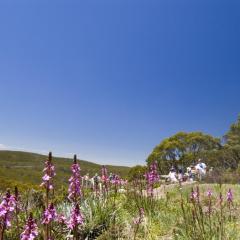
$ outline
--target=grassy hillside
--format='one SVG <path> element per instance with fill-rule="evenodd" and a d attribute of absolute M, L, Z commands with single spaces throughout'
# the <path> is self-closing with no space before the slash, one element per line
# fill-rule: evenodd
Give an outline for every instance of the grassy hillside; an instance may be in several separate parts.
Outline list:
<path fill-rule="evenodd" d="M 25 189 L 29 187 L 37 187 L 41 183 L 42 171 L 47 156 L 42 155 L 34 153 L 15 151 L 0 151 L 0 189 L 4 189 L 7 187 L 13 188 L 15 184 L 21 188 Z M 72 163 L 72 159 L 63 158 L 57 157 L 53 157 L 53 161 L 56 169 L 57 174 L 55 178 L 55 184 L 59 186 L 63 185 L 67 185 L 70 174 L 70 167 Z M 89 173 L 91 177 L 95 172 L 100 173 L 101 165 L 86 161 L 82 160 L 78 160 L 82 171 L 82 175 Z M 108 171 L 113 172 L 119 174 L 123 177 L 127 175 L 129 168 L 122 166 L 113 166 L 107 165 Z"/>

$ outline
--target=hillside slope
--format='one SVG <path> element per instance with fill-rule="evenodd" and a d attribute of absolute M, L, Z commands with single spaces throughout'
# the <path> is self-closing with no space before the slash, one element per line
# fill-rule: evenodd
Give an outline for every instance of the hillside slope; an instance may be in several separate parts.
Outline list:
<path fill-rule="evenodd" d="M 7 187 L 13 187 L 15 184 L 23 188 L 26 188 L 30 186 L 37 187 L 41 183 L 42 171 L 47 156 L 39 154 L 27 152 L 13 151 L 0 151 L 0 189 L 4 189 Z M 53 157 L 53 162 L 55 166 L 57 175 L 56 174 L 55 181 L 56 185 L 60 186 L 63 185 L 67 185 L 69 176 L 71 175 L 70 168 L 72 163 L 72 159 L 56 157 Z M 79 160 L 82 175 L 89 173 L 91 177 L 96 172 L 100 174 L 101 165 L 86 161 L 83 160 Z M 122 177 L 126 177 L 129 169 L 129 167 L 119 166 L 114 166 L 106 165 L 109 172 L 113 172 L 122 176 Z"/>

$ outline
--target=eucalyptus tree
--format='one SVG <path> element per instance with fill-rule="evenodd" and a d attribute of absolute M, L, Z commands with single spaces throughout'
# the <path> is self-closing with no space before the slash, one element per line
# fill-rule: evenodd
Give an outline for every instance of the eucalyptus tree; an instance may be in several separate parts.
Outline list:
<path fill-rule="evenodd" d="M 159 144 L 155 147 L 147 159 L 147 163 L 149 164 L 154 161 L 158 161 L 158 166 L 161 173 L 166 173 L 172 165 L 176 167 L 176 166 L 181 165 L 183 168 L 195 162 L 200 157 L 205 157 L 208 152 L 221 149 L 221 143 L 220 139 L 204 133 L 200 132 L 180 132 L 164 140 Z"/>

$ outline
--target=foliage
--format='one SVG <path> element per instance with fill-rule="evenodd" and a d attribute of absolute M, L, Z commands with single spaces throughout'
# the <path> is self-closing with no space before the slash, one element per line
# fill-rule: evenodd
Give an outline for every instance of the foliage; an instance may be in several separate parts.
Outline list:
<path fill-rule="evenodd" d="M 221 148 L 220 139 L 212 137 L 212 136 L 204 134 L 200 132 L 190 132 L 192 133 L 179 132 L 173 136 L 164 140 L 158 145 L 154 149 L 147 159 L 147 163 L 149 164 L 157 159 L 158 163 L 159 169 L 161 173 L 167 173 L 169 169 L 172 165 L 177 166 L 177 165 L 186 166 L 191 164 L 197 160 L 197 158 L 202 156 L 208 151 L 213 150 L 217 150 Z"/>
<path fill-rule="evenodd" d="M 233 146 L 240 145 L 240 114 L 236 122 L 231 125 L 229 130 L 224 137 L 225 137 L 226 145 L 229 146 Z"/>
<path fill-rule="evenodd" d="M 238 119 L 235 123 L 231 125 L 229 130 L 224 137 L 225 143 L 224 147 L 224 151 L 229 155 L 227 156 L 229 160 L 231 168 L 232 168 L 236 169 L 239 165 L 240 161 L 240 114 L 238 118 Z"/>
<path fill-rule="evenodd" d="M 199 201 L 191 202 L 191 185 L 184 186 L 180 190 L 178 186 L 169 187 L 162 198 L 147 197 L 143 192 L 145 185 L 141 185 L 141 181 L 137 182 L 129 183 L 125 188 L 127 191 L 123 193 L 116 191 L 114 185 L 112 185 L 108 195 L 96 195 L 93 191 L 86 194 L 83 200 L 79 202 L 81 211 L 84 217 L 84 224 L 80 227 L 81 234 L 79 239 L 95 239 L 99 240 L 114 239 L 124 239 L 128 240 L 139 239 L 144 239 L 148 240 L 157 239 L 169 239 L 184 240 L 195 239 L 199 240 L 226 239 L 239 240 L 239 228 L 238 224 L 239 220 L 240 193 L 238 185 L 229 185 L 205 184 L 199 185 Z M 34 217 L 37 221 L 39 232 L 38 240 L 43 240 L 43 227 L 41 223 L 42 215 L 44 208 L 44 194 L 40 191 L 31 190 L 27 192 L 23 192 L 21 196 L 20 206 L 21 210 L 18 216 L 21 233 L 29 212 L 32 212 Z M 60 240 L 68 239 L 72 234 L 65 224 L 56 221 L 52 223 L 52 238 Z M 73 205 L 66 198 L 54 202 L 58 215 L 64 215 L 68 220 Z M 15 240 L 19 239 L 17 232 L 16 219 L 12 218 L 12 227 L 6 231 L 5 240 Z M 212 189 L 211 206 L 213 211 L 210 219 L 207 211 L 209 208 L 209 199 L 206 193 L 208 189 Z M 233 198 L 230 206 L 226 197 L 230 187 L 233 192 Z M 140 222 L 136 223 L 136 219 L 139 215 L 139 209 L 143 209 L 144 213 Z M 219 203 L 219 194 L 222 193 L 222 207 Z"/>
<path fill-rule="evenodd" d="M 229 230 L 238 227 L 239 217 L 238 219 L 239 212 L 238 203 L 233 201 L 233 195 L 230 197 L 229 193 L 232 193 L 231 187 L 223 190 L 222 185 L 216 185 L 214 191 L 210 190 L 206 191 L 197 190 L 196 193 L 194 189 L 187 198 L 181 197 L 181 205 L 182 215 L 183 221 L 179 222 L 176 227 L 174 231 L 174 239 L 179 240 L 191 239 L 194 240 L 208 240 L 217 239 L 221 240 L 230 239 L 239 239 L 240 235 L 238 231 Z M 236 188 L 234 185 L 234 193 Z M 214 185 L 210 186 L 213 187 Z"/>
<path fill-rule="evenodd" d="M 43 155 L 33 153 L 14 151 L 0 151 L 0 190 L 4 190 L 8 187 L 13 187 L 17 185 L 20 188 L 27 189 L 32 187 L 37 188 L 39 187 L 39 180 L 42 176 L 42 168 L 45 161 L 47 157 Z M 72 160 L 66 158 L 52 157 L 55 164 L 56 170 L 58 174 L 55 178 L 55 185 L 58 187 L 67 186 L 69 177 L 71 173 L 69 166 Z M 101 169 L 101 165 L 82 160 L 78 160 L 81 166 L 81 175 L 88 173 L 92 176 L 97 172 L 98 174 Z M 128 173 L 129 167 L 117 166 L 110 166 L 106 165 L 109 171 L 121 175 L 122 177 L 126 177 Z"/>
<path fill-rule="evenodd" d="M 146 172 L 147 171 L 147 167 L 145 166 L 137 165 L 133 167 L 129 170 L 128 177 L 129 180 L 132 181 L 136 179 L 140 179 L 144 177 L 143 176 Z"/>
<path fill-rule="evenodd" d="M 235 172 L 240 166 L 240 115 L 237 121 L 231 125 L 229 130 L 222 139 L 216 138 L 210 135 L 205 134 L 201 132 L 189 132 L 191 133 L 180 132 L 168 138 L 163 140 L 160 144 L 155 147 L 147 159 L 147 164 L 150 165 L 153 161 L 157 160 L 158 162 L 159 171 L 163 174 L 166 174 L 171 166 L 180 167 L 185 167 L 195 163 L 198 158 L 202 158 L 207 165 L 212 167 L 218 170 L 225 171 L 226 169 L 230 169 Z"/>

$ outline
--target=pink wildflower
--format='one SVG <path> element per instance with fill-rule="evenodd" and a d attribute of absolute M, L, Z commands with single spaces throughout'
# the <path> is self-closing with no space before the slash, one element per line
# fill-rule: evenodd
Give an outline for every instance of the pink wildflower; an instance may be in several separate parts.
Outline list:
<path fill-rule="evenodd" d="M 159 175 L 157 169 L 157 163 L 155 160 L 150 166 L 149 173 L 148 171 L 145 175 L 145 178 L 147 182 L 147 193 L 151 196 L 153 196 L 153 187 L 154 183 L 158 182 L 159 178 Z"/>
<path fill-rule="evenodd" d="M 2 229 L 5 229 L 11 226 L 11 218 L 12 212 L 15 210 L 16 202 L 15 198 L 12 194 L 11 196 L 9 189 L 6 193 L 6 194 L 3 199 L 3 200 L 0 205 L 0 224 Z"/>
<path fill-rule="evenodd" d="M 210 198 L 212 195 L 213 194 L 211 189 L 208 189 L 207 194 L 208 197 Z"/>
<path fill-rule="evenodd" d="M 207 212 L 209 216 L 212 212 L 212 198 L 211 200 L 212 194 L 213 194 L 211 189 L 208 189 L 207 193 L 208 201 L 208 207 Z"/>
<path fill-rule="evenodd" d="M 57 218 L 57 214 L 53 204 L 52 202 L 45 211 L 44 210 L 42 224 L 48 224 L 53 221 Z"/>
<path fill-rule="evenodd" d="M 77 157 L 78 156 L 74 155 L 74 162 L 71 167 L 72 172 L 72 176 L 70 177 L 69 181 L 68 196 L 69 200 L 73 201 L 77 201 L 82 195 L 81 186 L 80 178 L 81 179 L 80 171 L 80 167 L 78 163 L 77 162 Z"/>
<path fill-rule="evenodd" d="M 120 182 L 121 185 L 123 186 L 127 184 L 129 182 L 127 180 L 121 179 Z"/>
<path fill-rule="evenodd" d="M 44 175 L 42 178 L 43 181 L 40 186 L 44 186 L 47 190 L 51 190 L 53 189 L 53 185 L 52 181 L 53 177 L 57 174 L 55 172 L 55 168 L 53 164 L 52 163 L 52 154 L 50 151 L 49 156 L 48 160 L 45 163 L 45 168 L 43 169 Z"/>
<path fill-rule="evenodd" d="M 199 194 L 198 196 L 198 191 L 194 191 L 193 187 L 192 189 L 190 197 L 190 200 L 194 202 L 197 200 L 198 200 Z"/>
<path fill-rule="evenodd" d="M 23 233 L 20 236 L 21 240 L 33 240 L 37 237 L 38 233 L 38 228 L 35 220 L 33 219 L 32 214 L 31 212 L 30 215 L 27 221 L 27 225 L 26 223 Z"/>
<path fill-rule="evenodd" d="M 121 180 L 119 176 L 114 174 L 111 180 L 111 183 L 115 185 L 120 185 L 121 184 Z"/>
<path fill-rule="evenodd" d="M 227 201 L 230 203 L 232 203 L 233 199 L 233 194 L 231 189 L 229 189 L 227 193 Z"/>
<path fill-rule="evenodd" d="M 59 214 L 61 215 L 58 215 L 57 220 L 60 224 L 65 225 L 66 223 L 66 219 L 64 215 L 63 214 Z"/>
<path fill-rule="evenodd" d="M 74 229 L 79 225 L 82 225 L 83 223 L 83 217 L 82 215 L 78 204 L 76 204 L 76 206 L 74 208 L 71 213 L 70 220 L 69 220 L 67 225 L 69 229 L 73 230 Z"/>
<path fill-rule="evenodd" d="M 101 178 L 103 185 L 103 191 L 104 193 L 108 192 L 108 184 L 109 180 L 107 170 L 108 169 L 104 166 L 102 166 L 102 170 L 101 168 L 102 174 Z"/>
<path fill-rule="evenodd" d="M 108 180 L 108 176 L 107 169 L 103 164 L 101 171 L 102 171 L 102 179 L 103 181 L 107 181 Z"/>

